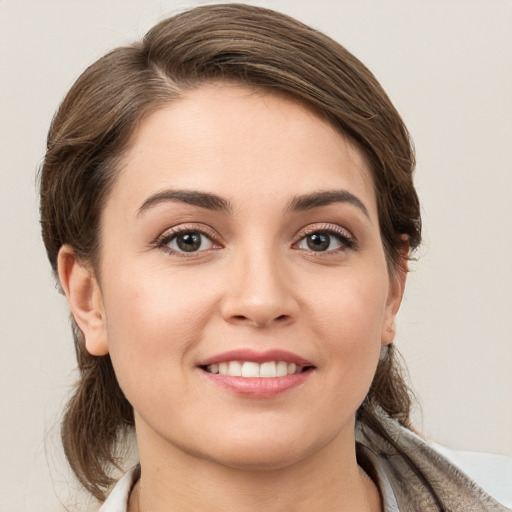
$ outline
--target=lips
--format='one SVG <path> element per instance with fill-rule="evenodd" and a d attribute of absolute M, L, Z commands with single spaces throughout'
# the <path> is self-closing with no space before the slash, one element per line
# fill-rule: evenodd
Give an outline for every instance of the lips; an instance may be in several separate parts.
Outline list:
<path fill-rule="evenodd" d="M 299 356 L 290 352 L 281 350 L 273 350 L 261 352 L 250 350 L 234 350 L 211 357 L 201 362 L 198 367 L 210 382 L 241 395 L 256 397 L 269 398 L 287 390 L 303 384 L 315 368 L 310 362 Z"/>
<path fill-rule="evenodd" d="M 268 361 L 260 364 L 253 361 L 230 361 L 217 364 L 215 363 L 207 366 L 203 368 L 208 372 L 214 374 L 227 375 L 235 377 L 256 378 L 266 378 L 283 377 L 301 372 L 305 367 L 296 365 L 295 363 L 283 361 Z"/>
<path fill-rule="evenodd" d="M 262 351 L 258 351 L 250 349 L 238 349 L 225 352 L 208 358 L 200 362 L 198 366 L 205 367 L 214 364 L 219 364 L 225 362 L 237 361 L 246 362 L 252 362 L 260 364 L 267 362 L 276 362 L 283 361 L 287 363 L 292 363 L 299 367 L 314 366 L 311 362 L 300 356 L 289 351 L 277 349 Z"/>

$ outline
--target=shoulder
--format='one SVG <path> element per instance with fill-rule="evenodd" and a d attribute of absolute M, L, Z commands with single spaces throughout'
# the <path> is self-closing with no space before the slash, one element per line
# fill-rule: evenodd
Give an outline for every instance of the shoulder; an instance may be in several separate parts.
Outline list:
<path fill-rule="evenodd" d="M 431 442 L 429 444 L 435 451 L 443 456 L 450 462 L 456 466 L 499 502 L 512 509 L 512 457 L 502 455 L 478 452 L 455 450 L 451 449 L 439 444 Z"/>
<path fill-rule="evenodd" d="M 381 409 L 376 409 L 369 420 L 358 422 L 357 437 L 360 447 L 359 451 L 363 459 L 379 471 L 378 479 L 386 481 L 398 505 L 398 509 L 431 510 L 445 510 L 465 512 L 471 510 L 477 510 L 481 512 L 503 512 L 510 511 L 512 492 L 512 480 L 511 475 L 512 461 L 509 457 L 489 454 L 456 451 L 428 442 L 390 417 Z"/>

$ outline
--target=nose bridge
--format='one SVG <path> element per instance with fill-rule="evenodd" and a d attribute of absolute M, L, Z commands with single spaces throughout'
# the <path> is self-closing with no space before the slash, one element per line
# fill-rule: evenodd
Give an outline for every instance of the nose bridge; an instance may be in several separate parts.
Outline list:
<path fill-rule="evenodd" d="M 227 289 L 223 309 L 223 314 L 226 320 L 245 323 L 257 326 L 264 326 L 274 322 L 280 322 L 289 321 L 295 317 L 297 313 L 298 306 L 293 293 L 292 286 L 287 266 L 279 250 L 267 242 L 267 244 L 255 243 L 249 243 L 234 256 L 230 273 L 229 285 Z"/>

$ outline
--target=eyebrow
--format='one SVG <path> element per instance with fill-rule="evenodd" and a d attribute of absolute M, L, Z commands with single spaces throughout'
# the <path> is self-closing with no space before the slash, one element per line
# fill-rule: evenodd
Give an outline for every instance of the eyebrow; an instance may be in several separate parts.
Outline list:
<path fill-rule="evenodd" d="M 181 202 L 214 211 L 228 212 L 233 211 L 229 201 L 217 195 L 205 192 L 186 190 L 175 190 L 169 189 L 157 193 L 147 198 L 137 212 L 138 217 L 147 210 L 161 203 L 170 201 L 175 202 Z"/>
<path fill-rule="evenodd" d="M 334 190 L 332 191 L 321 191 L 294 197 L 290 202 L 287 208 L 288 211 L 304 211 L 336 203 L 348 203 L 355 206 L 361 210 L 368 219 L 370 219 L 369 213 L 363 202 L 356 196 L 346 190 Z"/>
<path fill-rule="evenodd" d="M 181 202 L 214 211 L 230 213 L 233 209 L 229 201 L 215 194 L 200 191 L 168 189 L 155 193 L 145 200 L 137 212 L 138 217 L 147 210 L 163 202 Z M 369 213 L 363 202 L 356 196 L 345 190 L 334 190 L 332 191 L 321 191 L 293 197 L 286 208 L 287 212 L 297 212 L 304 211 L 336 203 L 348 203 L 357 207 L 370 219 Z"/>

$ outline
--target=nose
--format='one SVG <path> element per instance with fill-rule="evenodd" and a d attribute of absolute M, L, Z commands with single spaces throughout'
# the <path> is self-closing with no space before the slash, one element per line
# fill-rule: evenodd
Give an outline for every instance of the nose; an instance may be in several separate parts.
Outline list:
<path fill-rule="evenodd" d="M 230 268 L 229 277 L 226 281 L 226 291 L 221 306 L 221 312 L 224 320 L 232 324 L 243 325 L 255 327 L 264 327 L 291 324 L 298 316 L 299 304 L 294 293 L 294 284 L 286 265 L 275 255 L 261 251 L 257 254 L 253 253 L 239 258 Z"/>

